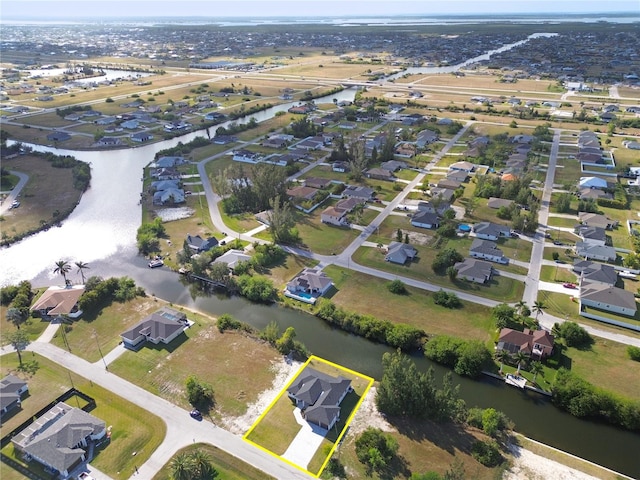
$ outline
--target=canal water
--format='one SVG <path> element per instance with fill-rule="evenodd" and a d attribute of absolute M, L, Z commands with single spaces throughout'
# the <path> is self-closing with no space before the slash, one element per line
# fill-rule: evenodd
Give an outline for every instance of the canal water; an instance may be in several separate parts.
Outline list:
<path fill-rule="evenodd" d="M 293 325 L 298 337 L 314 354 L 379 379 L 381 375 L 381 357 L 389 348 L 328 327 L 323 321 L 301 312 L 276 306 L 255 305 L 239 297 L 194 295 L 191 287 L 182 284 L 180 276 L 165 269 L 148 269 L 145 260 L 136 254 L 135 233 L 140 223 L 141 211 L 138 202 L 142 184 L 141 180 L 142 168 L 152 160 L 157 151 L 176 145 L 180 141 L 186 143 L 202 133 L 195 132 L 176 139 L 132 149 L 97 152 L 82 152 L 36 148 L 74 156 L 92 164 L 92 184 L 73 213 L 61 226 L 33 236 L 13 246 L 0 250 L 0 286 L 28 279 L 38 286 L 59 283 L 59 277 L 52 272 L 56 260 L 63 259 L 90 263 L 89 275 L 132 277 L 151 294 L 175 303 L 216 315 L 227 313 L 260 329 L 273 320 L 283 329 Z M 503 411 L 515 422 L 518 431 L 532 438 L 633 477 L 640 477 L 640 436 L 604 425 L 580 420 L 561 412 L 542 396 L 508 387 L 494 380 L 473 381 L 456 376 L 455 381 L 461 385 L 461 394 L 469 406 L 493 407 Z M 418 355 L 415 360 L 422 370 L 433 366 L 441 376 L 446 370 Z M 272 117 L 276 112 L 290 108 L 288 104 L 254 115 L 259 122 Z M 328 96 L 324 101 L 353 99 L 355 91 L 349 90 Z"/>

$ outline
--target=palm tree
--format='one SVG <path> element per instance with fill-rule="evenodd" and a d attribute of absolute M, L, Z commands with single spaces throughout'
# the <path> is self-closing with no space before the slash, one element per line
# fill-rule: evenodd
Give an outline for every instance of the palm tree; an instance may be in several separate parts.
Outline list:
<path fill-rule="evenodd" d="M 171 478 L 174 480 L 191 480 L 193 477 L 193 465 L 190 458 L 190 455 L 186 453 L 179 453 L 170 463 Z"/>
<path fill-rule="evenodd" d="M 446 272 L 448 276 L 450 281 L 454 282 L 456 279 L 458 275 L 458 270 L 453 266 L 449 266 L 446 270 Z"/>
<path fill-rule="evenodd" d="M 528 359 L 528 356 L 524 353 L 521 351 L 515 352 L 514 359 L 517 363 L 517 371 L 516 375 L 520 374 L 521 367 L 524 362 Z"/>
<path fill-rule="evenodd" d="M 89 268 L 88 264 L 81 261 L 76 261 L 75 264 L 77 268 L 77 273 L 78 271 L 81 275 L 83 285 L 85 283 L 85 279 L 83 271 L 85 269 L 89 269 Z"/>
<path fill-rule="evenodd" d="M 53 272 L 54 273 L 59 273 L 63 276 L 66 286 L 68 283 L 66 278 L 66 274 L 71 270 L 71 267 L 68 262 L 64 260 L 61 260 L 56 262 L 56 267 Z"/>
<path fill-rule="evenodd" d="M 502 373 L 503 369 L 503 365 L 505 361 L 508 361 L 511 357 L 511 355 L 509 351 L 503 349 L 496 351 L 496 357 L 500 362 L 500 373 Z"/>
<path fill-rule="evenodd" d="M 212 464 L 212 459 L 210 455 L 206 452 L 202 450 L 198 449 L 190 453 L 189 457 L 192 467 L 194 471 L 193 472 L 198 478 L 207 479 L 211 478 L 215 478 L 217 473 Z"/>
<path fill-rule="evenodd" d="M 546 309 L 546 305 L 541 301 L 535 301 L 533 306 L 532 309 L 535 314 L 536 314 L 535 319 L 537 323 L 538 317 L 539 315 L 544 313 L 543 310 Z"/>
<path fill-rule="evenodd" d="M 534 375 L 533 380 L 534 384 L 536 381 L 537 375 L 543 372 L 543 368 L 542 364 L 538 361 L 535 362 L 532 362 L 529 368 L 529 371 Z"/>

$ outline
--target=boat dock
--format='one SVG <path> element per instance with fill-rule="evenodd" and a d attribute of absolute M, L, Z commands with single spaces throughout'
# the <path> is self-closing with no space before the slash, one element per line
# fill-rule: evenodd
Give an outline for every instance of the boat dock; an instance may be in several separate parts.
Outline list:
<path fill-rule="evenodd" d="M 527 380 L 525 378 L 515 375 L 511 374 L 507 374 L 505 378 L 505 382 L 510 385 L 512 385 L 522 389 L 524 389 L 526 385 Z"/>

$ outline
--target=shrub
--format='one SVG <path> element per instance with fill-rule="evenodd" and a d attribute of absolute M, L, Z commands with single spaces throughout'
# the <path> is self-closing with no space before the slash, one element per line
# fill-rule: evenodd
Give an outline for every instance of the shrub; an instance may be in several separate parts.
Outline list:
<path fill-rule="evenodd" d="M 638 347 L 632 346 L 628 346 L 627 349 L 627 353 L 632 360 L 640 362 L 640 348 Z"/>
<path fill-rule="evenodd" d="M 213 400 L 213 390 L 210 384 L 199 381 L 195 375 L 189 375 L 186 381 L 187 398 L 190 404 L 194 405 L 194 406 L 210 404 Z"/>
<path fill-rule="evenodd" d="M 454 368 L 456 373 L 474 378 L 480 375 L 482 371 L 491 361 L 491 354 L 487 348 L 480 342 L 476 341 L 467 341 L 453 337 L 442 335 L 430 340 L 425 347 L 425 355 L 430 359 L 437 362 Z"/>
<path fill-rule="evenodd" d="M 216 323 L 218 329 L 221 333 L 227 330 L 236 330 L 241 328 L 241 323 L 229 314 L 222 314 L 218 319 Z"/>
<path fill-rule="evenodd" d="M 388 290 L 392 293 L 400 295 L 403 295 L 407 293 L 406 285 L 400 280 L 396 279 L 386 285 Z"/>
<path fill-rule="evenodd" d="M 472 457 L 483 465 L 490 468 L 498 466 L 502 463 L 503 459 L 496 441 L 476 441 L 472 447 Z"/>
<path fill-rule="evenodd" d="M 461 307 L 462 303 L 456 294 L 452 292 L 448 292 L 441 290 L 433 294 L 434 302 L 438 305 L 444 306 L 446 308 L 452 309 Z"/>
<path fill-rule="evenodd" d="M 560 337 L 564 339 L 568 347 L 582 348 L 586 348 L 593 343 L 593 339 L 585 329 L 575 322 L 568 321 L 558 325 L 555 331 L 557 331 Z"/>

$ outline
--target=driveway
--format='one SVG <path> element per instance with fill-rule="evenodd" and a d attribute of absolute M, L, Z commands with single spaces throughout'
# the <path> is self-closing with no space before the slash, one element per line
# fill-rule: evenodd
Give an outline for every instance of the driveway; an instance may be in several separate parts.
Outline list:
<path fill-rule="evenodd" d="M 302 468 L 307 469 L 309 463 L 320 446 L 327 433 L 327 430 L 311 424 L 302 417 L 301 410 L 296 407 L 294 411 L 294 415 L 297 423 L 302 427 L 285 452 L 281 457 Z"/>
<path fill-rule="evenodd" d="M 9 192 L 7 196 L 2 202 L 0 206 L 0 215 L 2 215 L 6 212 L 10 210 L 12 202 L 17 199 L 19 194 L 28 181 L 29 177 L 25 174 L 21 172 L 10 170 L 9 172 L 13 175 L 19 176 L 19 180 L 15 187 Z"/>

